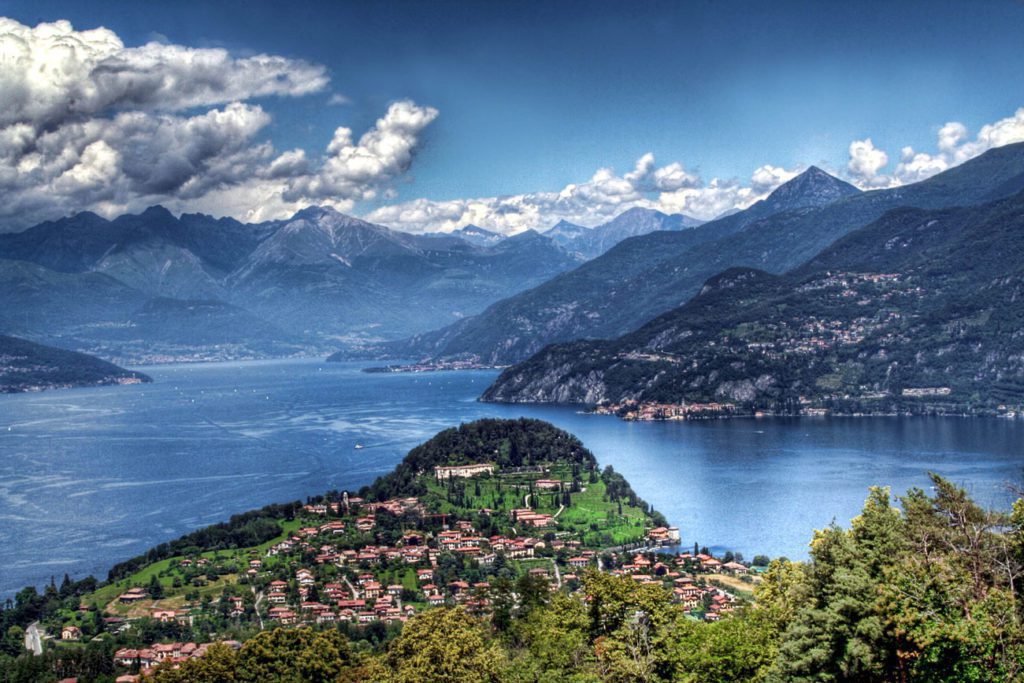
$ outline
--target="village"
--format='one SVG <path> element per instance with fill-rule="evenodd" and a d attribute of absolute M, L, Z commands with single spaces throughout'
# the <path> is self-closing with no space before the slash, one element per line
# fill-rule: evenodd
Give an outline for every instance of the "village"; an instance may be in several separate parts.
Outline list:
<path fill-rule="evenodd" d="M 460 605 L 476 616 L 490 617 L 500 579 L 525 575 L 547 584 L 549 590 L 579 595 L 585 571 L 599 571 L 662 587 L 693 619 L 716 621 L 749 598 L 760 567 L 744 565 L 731 555 L 716 559 L 704 548 L 680 553 L 680 530 L 642 521 L 629 536 L 605 536 L 605 545 L 568 523 L 574 497 L 586 504 L 588 487 L 592 494 L 604 488 L 603 480 L 580 485 L 567 467 L 524 468 L 503 473 L 487 462 L 437 467 L 422 480 L 431 482 L 431 492 L 422 497 L 405 497 L 373 502 L 346 493 L 306 503 L 295 518 L 285 522 L 282 537 L 254 548 L 201 553 L 164 560 L 124 580 L 102 588 L 59 628 L 59 642 L 68 647 L 87 638 L 139 639 L 140 632 L 162 633 L 165 637 L 120 646 L 113 655 L 124 682 L 141 680 L 161 666 L 172 667 L 202 655 L 213 641 L 237 648 L 247 636 L 268 628 L 301 626 L 355 630 L 396 628 L 420 611 L 444 605 Z M 439 512 L 439 492 L 460 500 L 471 485 L 482 498 L 501 487 L 514 490 L 520 507 L 472 508 Z M 197 642 L 180 636 L 212 632 L 223 637 Z M 549 513 L 541 502 L 548 495 L 560 509 Z M 97 621 L 103 625 L 99 633 L 85 633 Z M 608 500 L 605 509 L 622 504 Z M 634 510 L 627 500 L 625 513 Z"/>

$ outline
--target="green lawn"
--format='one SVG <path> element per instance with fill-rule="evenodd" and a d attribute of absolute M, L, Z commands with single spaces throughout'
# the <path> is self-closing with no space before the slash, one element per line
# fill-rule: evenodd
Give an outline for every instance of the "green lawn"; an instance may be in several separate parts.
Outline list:
<path fill-rule="evenodd" d="M 102 607 L 108 604 L 127 589 L 136 586 L 146 587 L 154 576 L 168 572 L 173 562 L 179 562 L 184 558 L 180 556 L 162 560 L 146 566 L 126 578 L 105 586 L 82 599 L 87 604 L 95 603 Z M 200 556 L 212 560 L 216 557 L 230 561 L 244 562 L 246 566 L 250 557 L 263 557 L 268 549 L 285 538 L 309 521 L 296 519 L 288 521 L 278 521 L 283 533 L 273 539 L 255 547 L 203 552 Z M 165 591 L 165 597 L 170 598 L 176 595 L 198 590 L 201 595 L 220 591 L 225 584 L 225 579 L 229 576 L 233 579 L 238 578 L 233 575 L 227 575 L 198 589 L 187 583 L 182 588 L 172 588 L 174 575 L 157 577 Z"/>
<path fill-rule="evenodd" d="M 565 508 L 557 518 L 559 528 L 581 537 L 587 546 L 616 545 L 642 539 L 645 534 L 646 514 L 641 508 L 629 506 L 624 500 L 619 514 L 619 503 L 605 499 L 606 487 L 602 481 L 592 484 L 584 481 L 582 491 L 571 494 L 571 505 Z M 426 498 L 428 505 L 444 513 L 459 513 L 469 510 L 487 508 L 506 513 L 510 510 L 524 506 L 524 499 L 529 492 L 531 479 L 558 479 L 568 482 L 571 478 L 571 469 L 567 466 L 555 467 L 543 475 L 519 475 L 471 478 L 458 483 L 464 486 L 465 506 L 460 508 L 448 500 L 448 485 L 427 477 L 428 494 Z M 556 515 L 561 505 L 561 494 L 534 490 L 534 509 L 541 513 Z"/>

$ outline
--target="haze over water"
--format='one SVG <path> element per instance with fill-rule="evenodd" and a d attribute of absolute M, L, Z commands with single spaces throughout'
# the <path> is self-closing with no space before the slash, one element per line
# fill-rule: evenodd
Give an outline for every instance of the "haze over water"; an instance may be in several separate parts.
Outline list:
<path fill-rule="evenodd" d="M 54 575 L 105 577 L 110 566 L 196 528 L 268 503 L 300 499 L 332 489 L 357 488 L 391 469 L 409 449 L 441 429 L 475 418 L 528 416 L 546 419 L 580 437 L 603 465 L 611 464 L 628 478 L 637 492 L 681 528 L 683 542 L 741 551 L 749 558 L 758 553 L 803 558 L 812 532 L 834 520 L 844 525 L 858 512 L 871 484 L 891 485 L 900 494 L 911 486 L 927 487 L 929 469 L 966 485 L 981 502 L 1003 506 L 1010 500 L 1005 484 L 1022 480 L 1024 423 L 985 419 L 933 418 L 856 418 L 750 419 L 679 423 L 626 423 L 614 418 L 579 414 L 574 408 L 480 404 L 475 399 L 497 374 L 489 371 L 413 374 L 365 374 L 355 365 L 306 360 L 143 367 L 155 384 L 0 396 L 0 595 L 7 596 L 27 584 L 41 584 Z"/>

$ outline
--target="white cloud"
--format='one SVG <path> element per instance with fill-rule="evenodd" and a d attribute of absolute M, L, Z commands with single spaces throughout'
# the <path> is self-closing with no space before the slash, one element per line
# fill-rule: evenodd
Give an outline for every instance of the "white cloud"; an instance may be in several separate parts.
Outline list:
<path fill-rule="evenodd" d="M 608 221 L 629 208 L 639 207 L 709 219 L 729 210 L 750 205 L 799 172 L 767 166 L 758 169 L 748 188 L 738 182 L 715 179 L 705 184 L 697 174 L 687 172 L 679 162 L 658 167 L 653 154 L 647 153 L 639 158 L 631 171 L 619 176 L 611 168 L 601 168 L 586 182 L 569 184 L 558 192 L 541 192 L 507 196 L 439 201 L 420 199 L 381 207 L 369 213 L 366 219 L 410 232 L 447 231 L 471 224 L 509 234 L 531 229 L 543 229 L 562 219 L 583 225 L 592 226 Z"/>
<path fill-rule="evenodd" d="M 407 171 L 412 162 L 414 152 L 424 129 L 437 118 L 438 111 L 430 107 L 422 107 L 410 101 L 401 101 L 391 105 L 385 115 L 354 144 L 351 129 L 341 127 L 336 130 L 327 150 L 327 156 L 319 172 L 294 179 L 286 195 L 290 199 L 313 201 L 341 197 L 361 200 L 374 198 L 380 185 Z"/>
<path fill-rule="evenodd" d="M 561 191 L 443 201 L 419 199 L 376 208 L 366 218 L 411 232 L 446 231 L 472 224 L 510 234 L 527 229 L 544 229 L 563 219 L 590 227 L 606 221 L 630 207 L 652 208 L 668 213 L 681 213 L 707 220 L 727 212 L 748 207 L 803 170 L 799 168 L 788 169 L 767 164 L 757 168 L 746 185 L 736 179 L 714 178 L 705 182 L 698 174 L 687 171 L 679 162 L 658 167 L 653 154 L 640 156 L 632 170 L 620 176 L 609 168 L 598 169 L 589 181 L 566 185 Z M 871 138 L 850 142 L 846 167 L 836 174 L 865 190 L 892 187 L 923 180 L 979 155 L 991 148 L 1024 140 L 1024 107 L 1012 116 L 982 127 L 972 140 L 965 124 L 951 121 L 937 131 L 935 154 L 919 152 L 908 146 L 901 150 L 894 169 L 887 152 L 875 146 Z"/>
<path fill-rule="evenodd" d="M 918 152 L 908 145 L 901 149 L 898 163 L 888 174 L 884 170 L 888 164 L 888 155 L 882 150 L 875 148 L 870 139 L 855 142 L 850 145 L 850 160 L 848 165 L 851 181 L 866 189 L 897 186 L 920 181 L 973 158 L 992 148 L 1024 141 L 1024 106 L 1011 116 L 983 126 L 972 141 L 968 128 L 960 122 L 948 122 L 938 129 L 936 140 L 937 153 Z"/>
<path fill-rule="evenodd" d="M 302 149 L 277 153 L 262 137 L 272 118 L 265 110 L 245 101 L 262 96 L 300 96 L 323 91 L 329 83 L 323 66 L 272 55 L 238 58 L 221 49 L 200 49 L 154 41 L 140 47 L 126 47 L 115 33 L 105 28 L 77 31 L 65 20 L 32 28 L 0 16 L 0 200 L 0 222 L 14 228 L 84 209 L 110 213 L 136 209 L 158 202 L 189 211 L 201 207 L 219 215 L 277 217 L 313 202 L 351 211 L 356 201 L 375 197 L 410 166 L 421 134 L 439 112 L 407 101 L 395 103 L 356 144 L 348 128 L 339 128 L 323 156 L 310 160 Z"/>
<path fill-rule="evenodd" d="M 224 49 L 200 49 L 156 42 L 137 47 L 126 48 L 115 32 L 102 28 L 77 32 L 68 21 L 44 23 L 32 28 L 7 18 L 0 18 L 0 55 L 4 55 L 0 76 L 0 124 L 29 123 L 38 127 L 50 127 L 70 119 L 88 117 L 114 109 L 178 111 L 195 107 L 211 106 L 268 95 L 299 96 L 322 90 L 329 82 L 324 67 L 269 54 L 235 59 Z"/>
<path fill-rule="evenodd" d="M 797 176 L 802 169 L 787 169 L 770 165 L 763 165 L 755 170 L 751 178 L 751 188 L 755 194 L 762 194 L 767 193 L 786 182 Z"/>
<path fill-rule="evenodd" d="M 200 49 L 167 43 L 166 37 L 139 47 L 126 47 L 115 33 L 105 28 L 77 31 L 66 20 L 30 27 L 0 17 L 0 226 L 19 227 L 86 208 L 110 215 L 160 202 L 177 211 L 200 211 L 252 220 L 279 218 L 311 204 L 325 204 L 347 213 L 366 206 L 361 202 L 394 200 L 394 182 L 407 173 L 438 110 L 408 101 L 394 102 L 369 130 L 361 134 L 340 126 L 321 154 L 301 149 L 277 150 L 266 139 L 271 115 L 250 100 L 262 96 L 298 97 L 321 92 L 329 105 L 347 104 L 345 96 L 331 92 L 324 66 L 272 55 L 237 57 L 222 49 Z M 706 219 L 751 205 L 802 170 L 765 164 L 755 169 L 748 180 L 702 177 L 678 161 L 659 166 L 653 154 L 646 153 L 625 174 L 601 167 L 588 179 L 548 191 L 443 201 L 420 199 L 383 205 L 369 212 L 366 218 L 407 231 L 451 230 L 471 223 L 506 233 L 545 228 L 562 219 L 585 225 L 601 224 L 629 208 L 642 207 Z M 1012 116 L 982 127 L 974 137 L 963 123 L 950 122 L 937 129 L 935 152 L 919 151 L 907 146 L 892 156 L 868 138 L 851 142 L 842 176 L 864 189 L 891 187 L 922 180 L 995 147 L 1024 140 L 1023 107 Z"/>
<path fill-rule="evenodd" d="M 865 188 L 887 187 L 892 184 L 892 179 L 880 172 L 888 163 L 888 155 L 882 150 L 875 147 L 871 139 L 867 139 L 851 142 L 849 146 L 849 160 L 847 166 L 849 177 L 855 181 L 860 187 Z"/>

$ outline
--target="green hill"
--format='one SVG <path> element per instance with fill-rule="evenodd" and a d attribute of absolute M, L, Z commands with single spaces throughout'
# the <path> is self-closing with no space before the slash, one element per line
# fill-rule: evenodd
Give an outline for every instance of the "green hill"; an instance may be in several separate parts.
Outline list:
<path fill-rule="evenodd" d="M 691 302 L 612 342 L 580 342 L 549 347 L 530 360 L 506 370 L 484 396 L 489 400 L 512 401 L 696 403 L 729 402 L 742 412 L 762 410 L 792 413 L 817 407 L 842 412 L 1017 412 L 1024 404 L 1024 368 L 1019 351 L 1024 311 L 1024 272 L 1021 237 L 1024 233 L 1024 192 L 1014 197 L 979 206 L 936 210 L 900 209 L 845 237 L 802 266 L 780 277 L 752 269 L 731 269 L 711 279 Z"/>
<path fill-rule="evenodd" d="M 57 388 L 148 382 L 152 381 L 148 376 L 138 372 L 126 370 L 113 364 L 85 354 L 42 345 L 13 337 L 0 335 L 0 393 L 9 393 Z"/>
<path fill-rule="evenodd" d="M 601 256 L 534 288 L 492 304 L 481 314 L 459 321 L 445 328 L 374 348 L 377 355 L 395 358 L 472 359 L 485 364 L 502 365 L 521 362 L 548 345 L 582 339 L 611 339 L 631 332 L 652 319 L 684 304 L 699 292 L 708 278 L 733 267 L 757 268 L 778 275 L 795 268 L 843 236 L 873 222 L 891 210 L 906 206 L 930 209 L 978 204 L 1013 195 L 1024 187 L 1024 142 L 997 148 L 927 180 L 901 187 L 862 193 L 813 167 L 748 209 L 685 231 L 653 233 L 625 240 Z"/>

